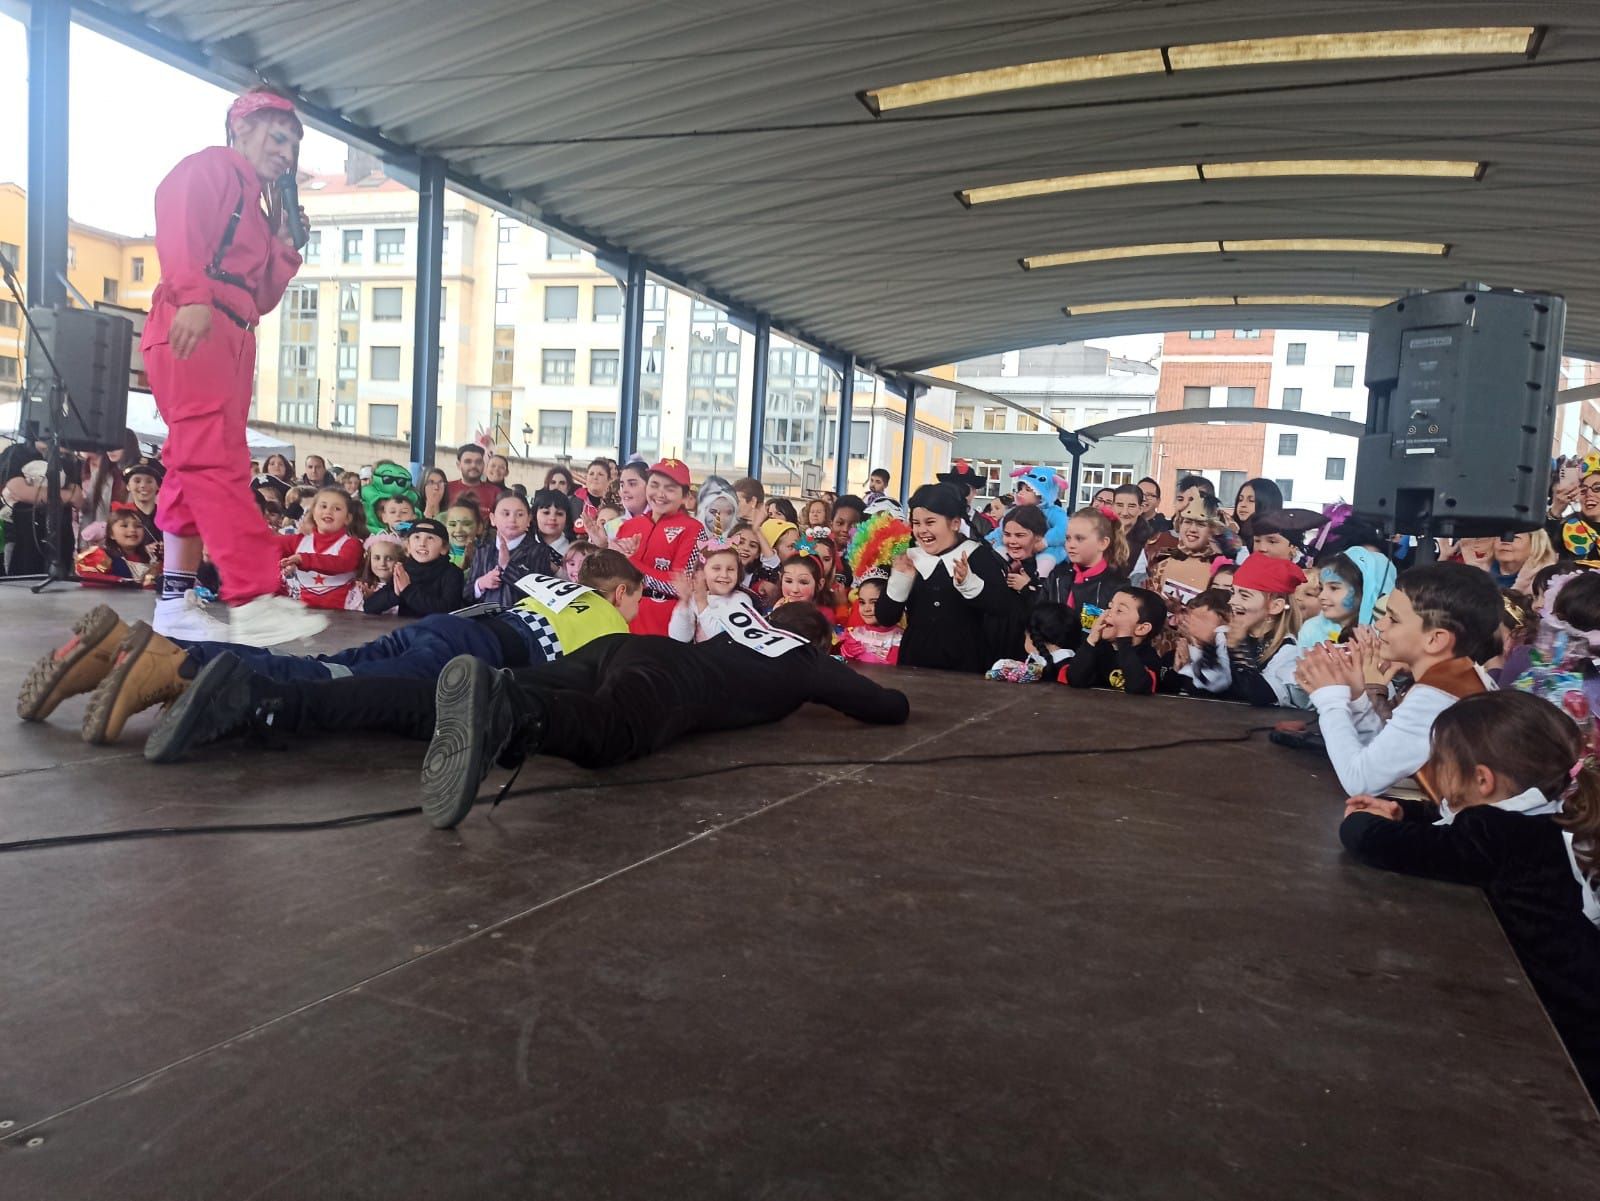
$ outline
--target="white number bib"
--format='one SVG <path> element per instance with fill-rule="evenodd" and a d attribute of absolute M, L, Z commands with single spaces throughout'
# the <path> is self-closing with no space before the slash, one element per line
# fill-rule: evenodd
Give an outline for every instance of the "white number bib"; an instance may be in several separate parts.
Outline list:
<path fill-rule="evenodd" d="M 807 644 L 806 640 L 797 635 L 771 627 L 760 615 L 746 607 L 735 607 L 717 615 L 718 624 L 735 642 L 770 658 L 776 658 Z"/>
<path fill-rule="evenodd" d="M 559 613 L 574 601 L 593 590 L 581 584 L 556 577 L 533 573 L 516 580 L 515 586 L 554 613 Z"/>

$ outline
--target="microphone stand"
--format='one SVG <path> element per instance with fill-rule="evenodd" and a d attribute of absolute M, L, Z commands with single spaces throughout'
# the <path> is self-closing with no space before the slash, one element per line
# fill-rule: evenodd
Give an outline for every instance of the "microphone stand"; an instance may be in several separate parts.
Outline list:
<path fill-rule="evenodd" d="M 42 439 L 47 443 L 46 472 L 46 543 L 40 549 L 47 569 L 42 575 L 0 576 L 0 582 L 12 584 L 38 581 L 29 591 L 38 595 L 55 582 L 66 582 L 73 578 L 65 562 L 60 540 L 61 511 L 63 506 L 61 490 L 61 446 L 54 416 L 61 400 L 76 414 L 77 409 L 53 356 L 44 339 L 38 335 L 20 288 L 13 264 L 0 253 L 0 273 L 21 314 L 30 338 L 29 349 L 37 347 L 48 365 L 52 376 L 49 393 L 49 419 Z M 41 440 L 37 421 L 19 431 L 19 438 L 33 443 Z M 31 526 L 29 534 L 38 545 L 37 515 L 30 514 Z M 21 394 L 37 398 L 30 382 L 25 380 Z"/>

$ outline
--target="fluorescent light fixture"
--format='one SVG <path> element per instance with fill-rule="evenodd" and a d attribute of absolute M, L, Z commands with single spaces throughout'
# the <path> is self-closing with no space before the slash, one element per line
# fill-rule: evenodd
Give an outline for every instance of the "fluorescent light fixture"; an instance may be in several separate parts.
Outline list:
<path fill-rule="evenodd" d="M 1169 47 L 1167 53 L 1173 71 L 1272 64 L 1299 63 L 1381 58 L 1474 55 L 1530 55 L 1535 44 L 1536 26 L 1478 27 L 1333 33 L 1250 39 Z"/>
<path fill-rule="evenodd" d="M 1198 307 L 1234 307 L 1235 298 L 1230 296 L 1174 298 L 1137 301 L 1119 301 L 1071 306 L 1063 311 L 1069 316 L 1081 316 L 1109 312 Z"/>
<path fill-rule="evenodd" d="M 1275 306 L 1279 307 L 1302 306 L 1363 307 L 1372 308 L 1385 306 L 1393 302 L 1396 297 L 1383 297 L 1332 295 L 1260 295 L 1256 296 L 1239 296 L 1235 299 L 1240 306 Z"/>
<path fill-rule="evenodd" d="M 956 74 L 858 92 L 858 97 L 875 116 L 892 110 L 969 97 L 1142 74 L 1165 74 L 1166 66 L 1159 48 L 1082 56 Z"/>
<path fill-rule="evenodd" d="M 1219 253 L 1220 243 L 1216 241 L 1195 241 L 1109 247 L 1025 257 L 1019 261 L 1024 270 L 1142 257 Z"/>
<path fill-rule="evenodd" d="M 1444 243 L 1370 239 L 1297 238 L 1293 239 L 1268 239 L 1178 242 L 1108 247 L 1031 256 L 1020 259 L 1019 264 L 1026 270 L 1144 257 L 1245 252 L 1281 252 L 1304 253 L 1337 252 L 1382 254 L 1445 255 L 1450 247 Z"/>
<path fill-rule="evenodd" d="M 1445 243 L 1416 241 L 1346 238 L 1291 238 L 1287 239 L 1263 239 L 1225 240 L 1221 243 L 1224 253 L 1253 252 L 1314 252 L 1387 254 L 1443 256 L 1448 253 L 1449 245 Z"/>
<path fill-rule="evenodd" d="M 966 207 L 1008 200 L 1077 191 L 1171 182 L 1301 176 L 1410 177 L 1480 179 L 1488 164 L 1474 160 L 1371 159 L 1317 159 L 1171 165 L 1047 178 L 964 189 L 954 195 Z"/>
<path fill-rule="evenodd" d="M 1069 317 L 1074 317 L 1114 312 L 1156 310 L 1172 308 L 1265 306 L 1280 307 L 1380 307 L 1392 303 L 1394 298 L 1328 295 L 1266 296 L 1217 296 L 1105 302 L 1070 306 L 1062 311 Z"/>
<path fill-rule="evenodd" d="M 1199 168 L 1206 180 L 1304 176 L 1396 176 L 1477 179 L 1487 164 L 1474 160 L 1369 159 L 1304 159 L 1201 164 Z"/>
<path fill-rule="evenodd" d="M 967 206 L 1026 197 L 1072 191 L 1131 186 L 1165 182 L 1198 181 L 1201 177 L 1199 168 L 1191 163 L 1171 166 L 1142 168 L 1057 177 L 967 189 L 956 193 L 958 199 Z"/>
<path fill-rule="evenodd" d="M 1407 57 L 1534 55 L 1542 33 L 1538 26 L 1513 26 L 1374 31 L 1316 34 L 1205 43 L 1070 57 L 942 76 L 857 92 L 858 99 L 876 116 L 886 112 L 957 99 L 1130 76 L 1174 73 L 1184 70 Z"/>

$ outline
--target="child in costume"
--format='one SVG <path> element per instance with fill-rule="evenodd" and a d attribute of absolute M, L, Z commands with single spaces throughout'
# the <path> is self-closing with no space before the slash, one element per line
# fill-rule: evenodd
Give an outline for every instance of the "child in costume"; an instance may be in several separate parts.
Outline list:
<path fill-rule="evenodd" d="M 698 541 L 705 527 L 683 508 L 692 481 L 687 465 L 675 458 L 665 458 L 649 468 L 646 486 L 647 511 L 628 520 L 620 527 L 614 544 L 644 574 L 646 595 L 634 624 L 634 633 L 665 634 L 677 599 L 673 581 L 684 575 L 693 575 L 698 565 Z"/>
<path fill-rule="evenodd" d="M 839 652 L 846 660 L 868 664 L 894 665 L 898 663 L 899 649 L 903 631 L 899 625 L 880 624 L 876 608 L 884 594 L 889 574 L 887 568 L 874 568 L 857 581 L 850 610 L 839 643 Z"/>
<path fill-rule="evenodd" d="M 1077 615 L 1069 608 L 1054 601 L 1039 601 L 1028 614 L 1023 643 L 1027 658 L 1023 659 L 1004 658 L 996 661 L 985 674 L 987 679 L 1016 683 L 1047 682 L 1065 682 L 1068 666 L 1082 637 Z"/>
<path fill-rule="evenodd" d="M 906 618 L 906 632 L 901 644 L 901 664 L 981 673 L 1005 653 L 990 627 L 1011 626 L 1023 602 L 1006 584 L 1004 560 L 986 544 L 961 533 L 968 514 L 962 495 L 950 484 L 921 486 L 911 499 L 912 547 L 895 560 L 885 595 L 877 607 L 880 620 L 892 624 Z"/>
<path fill-rule="evenodd" d="M 387 526 L 378 503 L 393 497 L 402 497 L 411 504 L 414 512 L 419 502 L 409 469 L 392 461 L 384 460 L 374 465 L 371 480 L 361 488 L 361 499 L 364 506 L 367 528 L 374 530 Z"/>
<path fill-rule="evenodd" d="M 802 602 L 815 604 L 822 587 L 822 571 L 820 563 L 814 556 L 796 553 L 784 561 L 780 570 L 779 583 L 779 596 L 773 608 L 791 603 Z"/>
<path fill-rule="evenodd" d="M 1544 612 L 1534 641 L 1526 653 L 1526 666 L 1522 666 L 1523 656 L 1518 656 L 1519 671 L 1511 685 L 1518 690 L 1529 692 L 1579 718 L 1583 713 L 1600 714 L 1600 618 L 1600 573 L 1589 571 L 1571 571 L 1553 578 L 1545 595 Z"/>
<path fill-rule="evenodd" d="M 1190 662 L 1178 666 L 1178 672 L 1192 684 L 1192 690 L 1260 706 L 1289 705 L 1298 651 L 1294 635 L 1299 622 L 1289 600 L 1306 578 L 1298 566 L 1257 551 L 1248 556 L 1235 574 L 1227 635 L 1208 643 L 1189 643 Z"/>
<path fill-rule="evenodd" d="M 1120 524 L 1111 513 L 1087 506 L 1073 514 L 1068 524 L 1066 548 L 1067 559 L 1052 571 L 1045 585 L 1046 596 L 1078 613 L 1081 629 L 1090 630 L 1117 592 L 1128 585 L 1128 579 L 1114 568 L 1114 562 L 1125 561 L 1127 548 Z"/>
<path fill-rule="evenodd" d="M 83 584 L 134 587 L 155 587 L 160 575 L 147 528 L 131 502 L 111 501 L 109 517 L 102 531 L 86 527 L 85 538 L 93 543 L 75 556 L 75 572 Z"/>
<path fill-rule="evenodd" d="M 475 551 L 482 532 L 482 520 L 479 511 L 472 505 L 458 501 L 446 510 L 443 520 L 449 534 L 449 559 L 455 565 L 465 572 Z"/>
<path fill-rule="evenodd" d="M 1008 587 L 1019 594 L 1029 609 L 1043 596 L 1044 582 L 1038 558 L 1044 552 L 1048 523 L 1044 511 L 1036 506 L 1015 506 L 1004 516 L 999 530 L 1001 550 L 1006 560 L 1006 579 Z"/>
<path fill-rule="evenodd" d="M 515 588 L 516 581 L 527 574 L 560 575 L 560 560 L 550 549 L 531 534 L 532 512 L 528 502 L 514 492 L 501 494 L 491 517 L 495 537 L 478 548 L 465 582 L 463 604 L 481 601 L 496 603 L 503 608 L 511 608 L 525 595 Z"/>
<path fill-rule="evenodd" d="M 1438 802 L 1385 800 L 1366 793 L 1348 799 L 1340 839 L 1354 859 L 1379 869 L 1481 887 L 1591 1094 L 1600 1099 L 1600 904 L 1600 766 L 1593 752 L 1592 721 L 1577 722 L 1557 708 L 1522 693 L 1491 691 L 1463 698 L 1433 718 L 1427 769 L 1420 773 Z"/>
<path fill-rule="evenodd" d="M 1394 586 L 1396 576 L 1392 561 L 1367 547 L 1353 547 L 1348 550 L 1320 555 L 1315 564 L 1318 583 L 1318 615 L 1303 622 L 1297 640 L 1303 651 L 1321 642 L 1347 642 L 1355 627 L 1371 625 L 1375 608 Z"/>
<path fill-rule="evenodd" d="M 530 502 L 534 517 L 533 534 L 559 558 L 563 558 L 574 539 L 574 519 L 567 495 L 557 489 L 537 489 Z"/>
<path fill-rule="evenodd" d="M 1066 667 L 1066 682 L 1076 688 L 1102 687 L 1137 695 L 1152 695 L 1161 685 L 1164 666 L 1154 641 L 1161 635 L 1167 619 L 1166 602 L 1154 591 L 1129 585 L 1119 589 L 1084 638 L 1081 646 Z"/>
<path fill-rule="evenodd" d="M 1559 521 L 1559 545 L 1565 556 L 1587 561 L 1600 559 L 1600 452 L 1591 452 L 1580 459 L 1579 466 L 1580 483 L 1576 493 L 1580 511 Z"/>
<path fill-rule="evenodd" d="M 572 582 L 578 581 L 585 560 L 600 548 L 591 542 L 581 540 L 571 544 L 562 560 L 562 576 Z"/>
<path fill-rule="evenodd" d="M 420 617 L 438 613 L 449 613 L 462 607 L 464 580 L 462 572 L 450 562 L 447 554 L 448 532 L 441 522 L 430 518 L 419 518 L 411 524 L 406 536 L 406 558 L 394 567 L 389 580 L 367 597 L 363 607 L 370 614 L 381 614 L 396 609 L 402 617 Z"/>
<path fill-rule="evenodd" d="M 367 537 L 363 545 L 363 560 L 346 600 L 346 609 L 366 613 L 366 600 L 391 581 L 395 567 L 405 559 L 405 542 L 400 536 L 386 530 L 381 530 Z"/>
<path fill-rule="evenodd" d="M 679 596 L 668 629 L 669 636 L 682 642 L 703 642 L 748 623 L 751 617 L 759 618 L 751 596 L 740 587 L 741 570 L 738 556 L 731 544 L 720 539 L 708 537 L 701 540 L 701 569 L 691 578 L 686 575 L 677 582 Z"/>
<path fill-rule="evenodd" d="M 1036 507 L 1046 516 L 1045 548 L 1038 556 L 1038 573 L 1044 577 L 1067 558 L 1066 547 L 1068 516 L 1056 503 L 1067 484 L 1052 468 L 1039 466 L 1014 470 L 1012 476 L 1016 480 L 1015 507 Z M 1002 524 L 987 535 L 988 544 L 1000 552 L 1003 546 L 1003 518 Z"/>
<path fill-rule="evenodd" d="M 365 530 L 355 523 L 357 515 L 352 501 L 342 489 L 330 486 L 317 490 L 308 514 L 302 519 L 300 532 L 283 537 L 285 556 L 281 562 L 288 593 L 311 609 L 343 609 L 362 561 Z"/>
<path fill-rule="evenodd" d="M 403 535 L 416 516 L 416 508 L 410 500 L 404 497 L 395 496 L 381 500 L 376 507 L 383 517 L 383 528 Z"/>

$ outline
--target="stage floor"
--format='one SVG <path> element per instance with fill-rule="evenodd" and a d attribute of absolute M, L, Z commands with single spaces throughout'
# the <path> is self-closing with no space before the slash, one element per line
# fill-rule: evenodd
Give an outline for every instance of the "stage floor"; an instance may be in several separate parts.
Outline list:
<path fill-rule="evenodd" d="M 1274 716 L 1222 704 L 1090 694 L 906 671 L 882 674 L 912 696 L 912 722 L 880 732 L 813 708 L 779 726 L 702 740 L 604 776 L 533 759 L 517 786 L 572 782 L 576 789 L 515 798 L 445 834 L 416 818 L 328 832 L 200 836 L 0 854 L 0 1195 L 11 1201 L 429 1198 L 1362 1198 L 1579 1198 L 1600 1178 L 1600 1123 L 1482 898 L 1474 891 L 1363 871 L 1342 858 L 1335 833 L 1343 798 L 1325 762 L 1264 742 L 1063 758 L 920 765 L 919 756 L 1233 736 Z M 0 841 L 104 829 L 316 818 L 414 803 L 422 745 L 381 737 L 273 752 L 226 744 L 164 769 L 139 757 L 147 716 L 113 749 L 83 745 L 76 699 L 41 727 L 0 719 Z M 100 594 L 0 587 L 0 677 L 9 699 L 27 666 Z M 328 647 L 370 636 L 385 624 L 350 617 L 321 641 Z M 719 764 L 792 762 L 693 782 L 673 776 Z M 879 760 L 865 767 L 805 766 L 837 757 Z M 115 598 L 129 616 L 149 612 L 146 597 Z"/>

